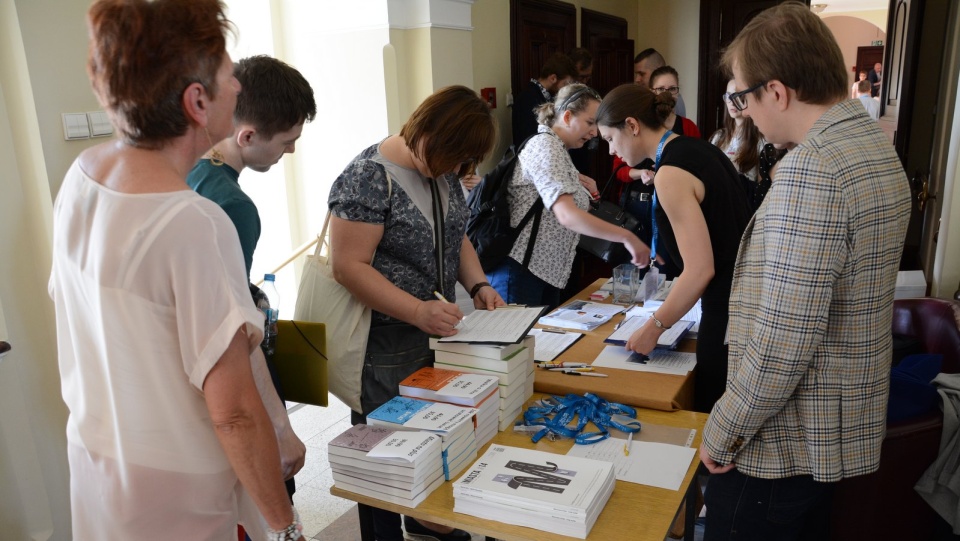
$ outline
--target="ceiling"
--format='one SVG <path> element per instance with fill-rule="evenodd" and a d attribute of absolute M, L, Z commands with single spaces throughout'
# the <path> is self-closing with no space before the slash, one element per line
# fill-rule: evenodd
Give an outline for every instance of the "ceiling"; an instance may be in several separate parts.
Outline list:
<path fill-rule="evenodd" d="M 881 10 L 885 10 L 889 8 L 889 0 L 811 0 L 812 4 L 821 3 L 828 4 L 822 14 L 856 11 Z"/>

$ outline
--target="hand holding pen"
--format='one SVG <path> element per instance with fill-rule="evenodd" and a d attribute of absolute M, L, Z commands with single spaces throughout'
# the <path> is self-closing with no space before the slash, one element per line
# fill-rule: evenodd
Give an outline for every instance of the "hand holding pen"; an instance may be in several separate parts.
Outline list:
<path fill-rule="evenodd" d="M 435 293 L 439 301 L 419 301 L 409 322 L 428 334 L 443 337 L 457 335 L 457 327 L 464 316 L 458 306 L 445 300 L 439 293 Z"/>

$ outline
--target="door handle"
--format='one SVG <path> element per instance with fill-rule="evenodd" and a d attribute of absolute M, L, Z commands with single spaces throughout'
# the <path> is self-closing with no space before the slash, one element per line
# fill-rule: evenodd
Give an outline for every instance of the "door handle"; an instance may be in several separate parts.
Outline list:
<path fill-rule="evenodd" d="M 925 175 L 917 171 L 911 181 L 911 183 L 917 192 L 917 207 L 919 212 L 923 213 L 927 204 L 927 201 L 931 199 L 936 199 L 936 196 L 930 193 L 930 182 L 929 175 Z"/>
<path fill-rule="evenodd" d="M 11 346 L 8 342 L 4 341 L 0 341 L 0 357 L 4 356 L 7 353 L 12 349 Z"/>

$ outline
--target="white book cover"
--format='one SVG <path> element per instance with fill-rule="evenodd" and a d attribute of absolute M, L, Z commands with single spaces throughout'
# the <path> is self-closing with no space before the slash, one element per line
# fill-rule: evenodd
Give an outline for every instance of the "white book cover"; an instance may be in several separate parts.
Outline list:
<path fill-rule="evenodd" d="M 406 498 L 363 487 L 357 484 L 340 481 L 335 483 L 337 487 L 347 491 L 381 500 L 398 505 L 410 507 L 416 507 L 432 493 L 437 488 L 446 481 L 441 474 L 433 483 L 429 485 L 421 492 L 411 498 Z"/>
<path fill-rule="evenodd" d="M 455 367 L 475 368 L 498 373 L 508 373 L 520 366 L 532 361 L 533 348 L 522 347 L 503 359 L 492 359 L 453 352 L 435 351 L 435 362 L 438 366 L 441 363 Z"/>
<path fill-rule="evenodd" d="M 468 422 L 471 431 L 475 425 L 473 420 L 477 409 L 442 403 L 434 402 L 407 397 L 396 396 L 366 416 L 369 424 L 387 426 L 394 429 L 413 430 L 425 430 L 443 435 L 456 432 Z"/>
<path fill-rule="evenodd" d="M 478 344 L 451 342 L 440 342 L 438 338 L 432 336 L 429 340 L 429 347 L 438 352 L 447 352 L 490 359 L 502 360 L 507 358 L 526 346 L 525 341 L 517 344 L 501 345 Z"/>
<path fill-rule="evenodd" d="M 399 390 L 401 395 L 411 397 L 471 407 L 475 407 L 490 395 L 498 390 L 499 378 L 493 375 L 476 374 L 436 367 L 422 367 L 399 383 Z"/>
<path fill-rule="evenodd" d="M 350 475 L 365 475 L 400 481 L 413 485 L 426 478 L 431 477 L 437 472 L 442 472 L 442 462 L 439 453 L 431 463 L 426 466 L 417 469 L 409 468 L 397 468 L 391 465 L 376 464 L 348 457 L 329 455 L 331 469 L 335 468 L 345 472 L 354 472 Z"/>

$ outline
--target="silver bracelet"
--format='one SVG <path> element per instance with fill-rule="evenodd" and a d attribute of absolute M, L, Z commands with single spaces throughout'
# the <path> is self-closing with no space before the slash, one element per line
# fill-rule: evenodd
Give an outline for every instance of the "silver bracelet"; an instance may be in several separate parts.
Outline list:
<path fill-rule="evenodd" d="M 656 317 L 655 313 L 651 313 L 651 317 L 653 320 L 656 326 L 657 327 L 664 330 L 667 330 L 671 328 L 671 326 L 666 326 Z"/>
<path fill-rule="evenodd" d="M 293 522 L 285 528 L 279 531 L 271 529 L 268 525 L 266 528 L 267 538 L 268 541 L 298 541 L 302 536 L 303 526 L 298 513 L 295 507 L 292 507 L 293 515 Z"/>

